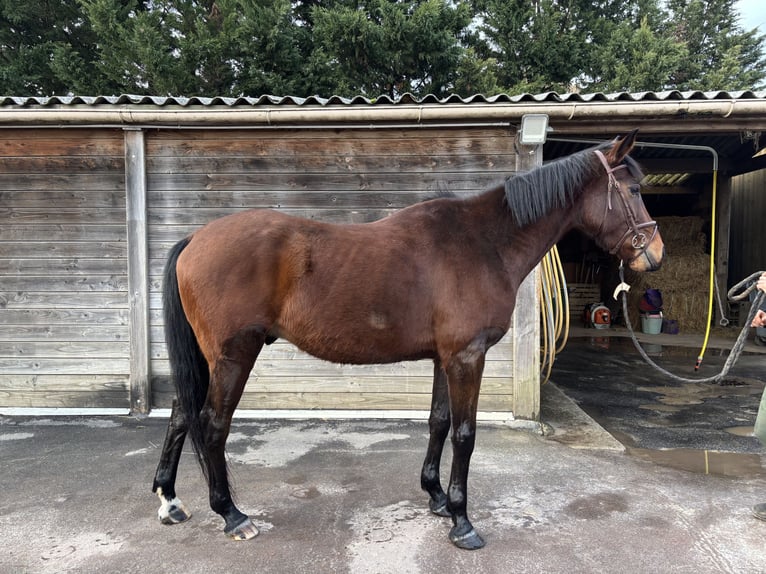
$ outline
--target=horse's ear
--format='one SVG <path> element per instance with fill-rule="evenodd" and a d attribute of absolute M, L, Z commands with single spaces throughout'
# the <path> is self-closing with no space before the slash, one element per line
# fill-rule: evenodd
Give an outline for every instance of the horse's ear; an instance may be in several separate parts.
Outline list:
<path fill-rule="evenodd" d="M 611 148 L 605 155 L 610 165 L 614 166 L 620 164 L 623 160 L 630 152 L 633 148 L 638 130 L 637 128 L 623 136 L 619 136 L 614 140 Z"/>

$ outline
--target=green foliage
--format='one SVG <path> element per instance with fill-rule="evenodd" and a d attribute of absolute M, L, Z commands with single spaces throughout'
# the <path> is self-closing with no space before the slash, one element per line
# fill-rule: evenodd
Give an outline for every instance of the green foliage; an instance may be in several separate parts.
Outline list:
<path fill-rule="evenodd" d="M 668 78 L 688 59 L 688 53 L 684 45 L 674 42 L 668 38 L 659 37 L 649 28 L 647 18 L 643 18 L 640 27 L 634 30 L 629 23 L 624 22 L 615 27 L 606 44 L 606 49 L 594 69 L 598 74 L 590 84 L 589 89 L 607 92 L 629 91 L 652 91 L 664 89 Z"/>
<path fill-rule="evenodd" d="M 81 85 L 74 80 L 82 81 L 95 76 L 92 48 L 96 38 L 74 2 L 63 0 L 0 0 L 0 93 L 26 95 L 50 95 L 65 94 L 74 86 Z M 64 77 L 59 73 L 62 69 L 68 71 Z"/>
<path fill-rule="evenodd" d="M 0 93 L 13 95 L 110 94 L 122 93 L 195 96 L 284 95 L 397 96 L 409 92 L 419 95 L 456 93 L 460 95 L 557 91 L 656 91 L 668 89 L 734 90 L 762 88 L 766 79 L 765 36 L 740 28 L 734 0 L 177 0 L 0 0 Z"/>
<path fill-rule="evenodd" d="M 364 94 L 372 97 L 383 94 L 394 96 L 409 92 L 418 94 L 447 92 L 454 83 L 457 68 L 463 52 L 460 42 L 461 32 L 470 24 L 470 15 L 466 5 L 458 3 L 453 4 L 440 0 L 408 1 L 370 0 L 366 2 L 327 2 L 313 10 L 315 54 L 323 64 L 326 75 L 335 78 L 336 92 L 345 95 Z"/>
<path fill-rule="evenodd" d="M 757 30 L 745 31 L 738 25 L 734 0 L 668 0 L 667 6 L 671 13 L 669 31 L 674 39 L 686 47 L 688 55 L 671 76 L 671 83 L 679 89 L 721 90 L 749 89 L 763 85 L 766 67 L 763 48 L 766 37 L 758 34 Z"/>

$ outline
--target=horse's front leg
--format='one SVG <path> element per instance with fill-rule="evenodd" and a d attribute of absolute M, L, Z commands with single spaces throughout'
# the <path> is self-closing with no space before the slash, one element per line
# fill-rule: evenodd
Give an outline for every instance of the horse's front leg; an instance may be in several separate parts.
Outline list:
<path fill-rule="evenodd" d="M 453 458 L 448 493 L 448 506 L 454 525 L 449 534 L 450 540 L 458 547 L 471 550 L 483 547 L 486 543 L 475 530 L 467 516 L 467 483 L 470 461 L 475 443 L 477 405 L 486 352 L 485 348 L 472 345 L 453 358 L 447 368 L 449 397 L 452 422 L 452 434 Z"/>
<path fill-rule="evenodd" d="M 434 375 L 431 408 L 429 420 L 429 440 L 428 447 L 421 473 L 421 488 L 430 495 L 429 505 L 431 512 L 437 515 L 447 517 L 451 515 L 447 507 L 447 496 L 442 487 L 440 479 L 440 463 L 444 445 L 450 429 L 449 399 L 446 373 L 442 367 L 440 360 L 436 359 L 434 363 Z"/>
<path fill-rule="evenodd" d="M 177 471 L 182 450 L 187 431 L 187 426 L 177 400 L 174 399 L 165 440 L 153 483 L 152 491 L 156 493 L 160 499 L 161 504 L 158 514 L 159 520 L 164 524 L 175 524 L 189 520 L 191 514 L 176 495 L 175 486 Z"/>

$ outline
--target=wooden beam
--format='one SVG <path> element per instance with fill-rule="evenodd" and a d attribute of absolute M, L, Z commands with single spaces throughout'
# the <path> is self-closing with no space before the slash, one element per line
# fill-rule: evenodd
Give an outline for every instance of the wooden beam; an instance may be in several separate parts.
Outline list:
<path fill-rule="evenodd" d="M 150 406 L 149 328 L 147 214 L 147 193 L 144 145 L 144 131 L 127 128 L 124 132 L 127 236 L 128 258 L 128 288 L 130 351 L 130 411 L 135 414 L 148 414 Z"/>
<path fill-rule="evenodd" d="M 512 318 L 512 327 L 514 335 L 513 354 L 513 414 L 515 418 L 539 421 L 540 409 L 540 337 L 539 302 L 537 294 L 537 284 L 540 266 L 538 265 L 522 282 L 517 293 L 516 305 Z M 520 145 L 517 134 L 516 172 L 528 171 L 542 165 L 543 145 L 527 146 Z"/>

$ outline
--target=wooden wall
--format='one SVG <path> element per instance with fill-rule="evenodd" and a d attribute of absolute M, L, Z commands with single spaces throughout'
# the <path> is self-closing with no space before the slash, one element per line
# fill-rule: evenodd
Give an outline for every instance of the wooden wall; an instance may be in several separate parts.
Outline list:
<path fill-rule="evenodd" d="M 3 129 L 0 145 L 0 326 L 0 406 L 23 407 L 85 407 L 128 408 L 128 350 L 123 137 L 121 130 Z"/>
<path fill-rule="evenodd" d="M 441 190 L 472 194 L 500 181 L 514 169 L 513 138 L 502 129 L 418 129 L 255 131 L 150 131 L 146 135 L 151 303 L 152 402 L 166 408 L 172 399 L 163 337 L 159 288 L 166 251 L 174 242 L 214 218 L 246 208 L 267 207 L 310 218 L 334 222 L 363 222 L 375 220 Z M 239 406 L 249 409 L 429 409 L 433 365 L 430 361 L 376 366 L 339 366 L 314 359 L 282 340 L 262 351 Z M 511 336 L 494 349 L 486 367 L 480 409 L 486 411 L 512 411 L 511 368 Z"/>
<path fill-rule="evenodd" d="M 512 135 L 507 128 L 192 130 L 153 129 L 125 132 L 118 129 L 3 129 L 0 157 L 0 407 L 74 407 L 125 408 L 144 412 L 143 398 L 149 398 L 151 407 L 169 407 L 172 397 L 163 331 L 160 295 L 162 271 L 169 246 L 216 217 L 247 208 L 267 207 L 306 217 L 341 223 L 372 221 L 439 191 L 473 194 L 501 181 L 517 168 Z M 433 367 L 429 361 L 375 366 L 341 366 L 317 361 L 282 340 L 264 350 L 256 364 L 240 407 L 247 409 L 279 409 L 428 410 Z M 488 356 L 479 408 L 483 411 L 513 411 L 519 387 L 513 383 L 513 331 Z M 143 246 L 148 247 L 148 280 L 136 264 L 143 265 Z M 148 354 L 135 336 L 148 330 Z M 134 283 L 147 280 L 147 301 Z M 147 365 L 148 374 L 136 372 L 136 365 Z M 148 305 L 148 318 L 135 309 Z M 140 163 L 146 173 L 132 173 Z M 143 387 L 147 396 L 136 397 Z"/>
<path fill-rule="evenodd" d="M 760 170 L 731 178 L 731 205 L 729 243 L 729 272 L 728 283 L 730 287 L 756 271 L 766 270 L 766 226 L 763 221 L 766 214 L 766 170 Z"/>

